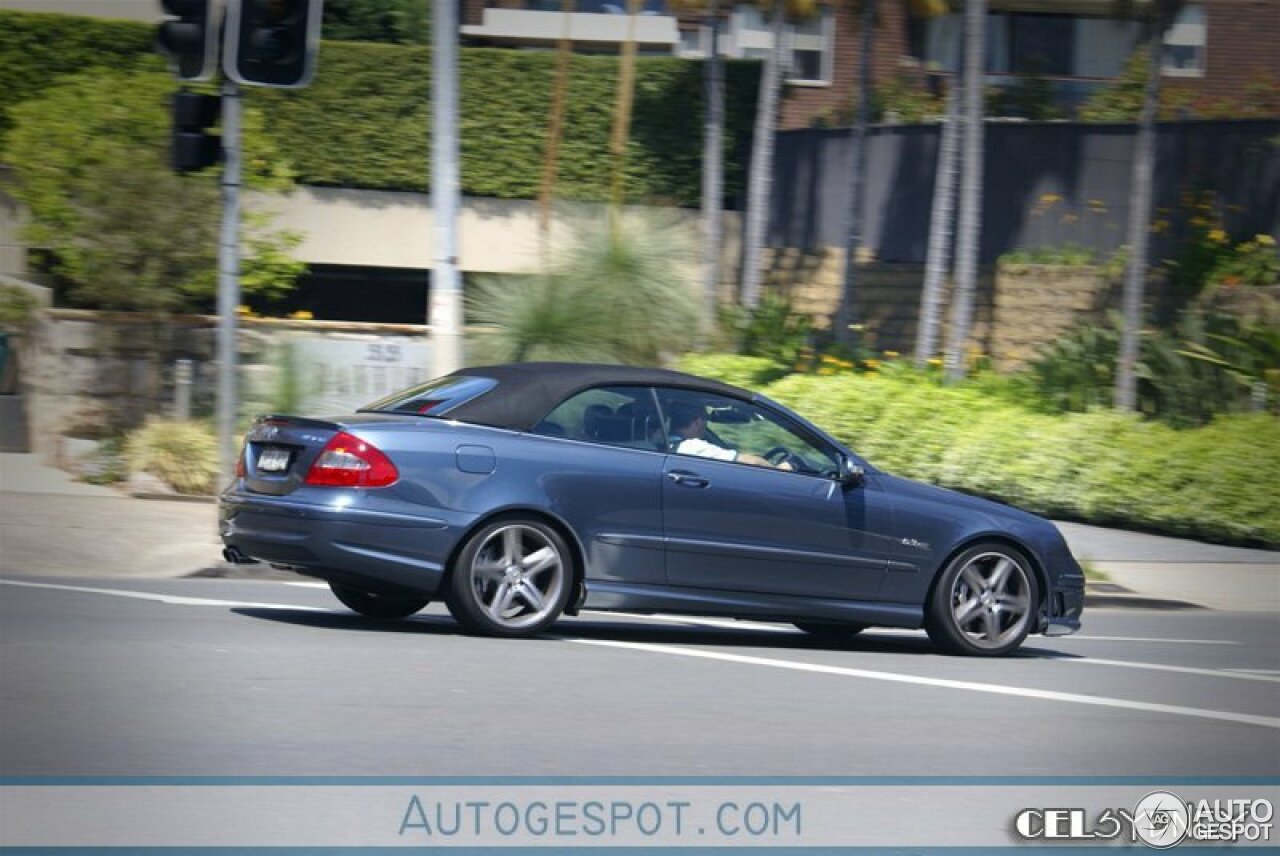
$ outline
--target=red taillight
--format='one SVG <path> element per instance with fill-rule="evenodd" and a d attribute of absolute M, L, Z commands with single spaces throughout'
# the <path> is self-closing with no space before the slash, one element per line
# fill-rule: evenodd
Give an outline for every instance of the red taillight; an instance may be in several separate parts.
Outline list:
<path fill-rule="evenodd" d="M 243 446 L 236 460 L 234 470 L 234 474 L 236 478 L 242 478 L 246 477 L 245 450 Z"/>
<path fill-rule="evenodd" d="M 330 440 L 312 465 L 304 481 L 307 485 L 345 487 L 383 487 L 393 484 L 398 478 L 398 471 L 387 456 L 371 444 L 341 431 Z"/>

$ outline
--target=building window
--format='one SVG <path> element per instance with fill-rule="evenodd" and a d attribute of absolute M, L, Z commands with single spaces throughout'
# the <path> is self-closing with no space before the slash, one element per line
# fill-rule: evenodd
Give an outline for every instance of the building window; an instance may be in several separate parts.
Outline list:
<path fill-rule="evenodd" d="M 709 40 L 709 30 L 701 24 L 697 26 L 680 30 L 680 43 L 678 49 L 678 55 L 685 58 L 696 59 L 705 58 L 708 54 L 707 44 Z"/>
<path fill-rule="evenodd" d="M 1206 18 L 1203 7 L 1198 5 L 1188 5 L 1182 9 L 1170 30 L 1165 34 L 1162 58 L 1162 72 L 1167 76 L 1199 77 L 1204 75 L 1206 64 L 1205 58 L 1207 37 Z"/>
<path fill-rule="evenodd" d="M 788 27 L 788 39 L 787 74 L 789 83 L 812 84 L 830 84 L 832 79 L 833 43 L 833 17 L 825 7 L 819 15 Z"/>
<path fill-rule="evenodd" d="M 825 7 L 821 14 L 801 22 L 785 26 L 781 61 L 787 83 L 806 85 L 830 85 L 832 78 L 834 28 L 832 15 Z M 765 19 L 758 8 L 753 6 L 740 6 L 735 9 L 723 42 L 723 53 L 736 58 L 765 60 L 772 49 L 772 36 L 769 21 Z"/>

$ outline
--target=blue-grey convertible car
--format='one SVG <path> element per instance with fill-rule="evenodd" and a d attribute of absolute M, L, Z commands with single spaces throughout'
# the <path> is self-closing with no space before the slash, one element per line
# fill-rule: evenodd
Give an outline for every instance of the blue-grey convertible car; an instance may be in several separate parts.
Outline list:
<path fill-rule="evenodd" d="M 764 397 L 733 386 L 671 371 L 607 365 L 531 363 L 468 368 L 386 398 L 350 415 L 324 420 L 278 415 L 259 418 L 248 433 L 234 481 L 221 496 L 220 527 L 229 561 L 265 561 L 326 580 L 339 600 L 358 613 L 379 618 L 406 617 L 438 598 L 468 631 L 498 636 L 528 636 L 581 609 L 698 614 L 790 622 L 814 635 L 838 640 L 874 626 L 925 629 L 938 648 L 951 653 L 1000 656 L 1017 648 L 1029 633 L 1066 634 L 1079 629 L 1085 578 L 1058 530 L 1039 517 L 1006 506 L 906 480 L 880 471 L 814 425 Z"/>

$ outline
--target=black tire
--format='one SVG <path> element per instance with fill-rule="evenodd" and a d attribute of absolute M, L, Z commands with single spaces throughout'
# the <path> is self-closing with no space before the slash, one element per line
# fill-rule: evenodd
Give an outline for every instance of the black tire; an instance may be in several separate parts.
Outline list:
<path fill-rule="evenodd" d="M 517 638 L 534 635 L 557 620 L 567 605 L 573 590 L 574 567 L 572 554 L 566 542 L 555 529 L 535 518 L 509 515 L 489 522 L 470 536 L 450 568 L 446 601 L 449 611 L 465 630 L 482 635 Z"/>
<path fill-rule="evenodd" d="M 794 622 L 794 626 L 815 638 L 826 641 L 840 641 L 854 636 L 867 629 L 869 625 L 853 623 L 812 621 Z"/>
<path fill-rule="evenodd" d="M 330 581 L 330 588 L 336 598 L 351 610 L 367 617 L 382 619 L 399 619 L 407 617 L 419 611 L 429 604 L 431 598 L 424 596 L 367 592 Z"/>
<path fill-rule="evenodd" d="M 926 608 L 925 629 L 935 645 L 947 654 L 992 657 L 1006 655 L 1020 646 L 1035 623 L 1039 607 L 1039 584 L 1031 561 L 1021 551 L 999 542 L 986 542 L 973 545 L 956 555 L 941 572 Z"/>

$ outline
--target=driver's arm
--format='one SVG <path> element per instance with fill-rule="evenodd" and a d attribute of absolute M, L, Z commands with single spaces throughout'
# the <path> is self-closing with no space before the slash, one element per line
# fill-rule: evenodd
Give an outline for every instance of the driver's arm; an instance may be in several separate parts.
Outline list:
<path fill-rule="evenodd" d="M 773 464 L 763 457 L 752 453 L 740 452 L 737 458 L 738 461 L 753 465 L 774 468 L 791 471 L 793 468 L 791 464 L 785 460 L 776 465 Z"/>

